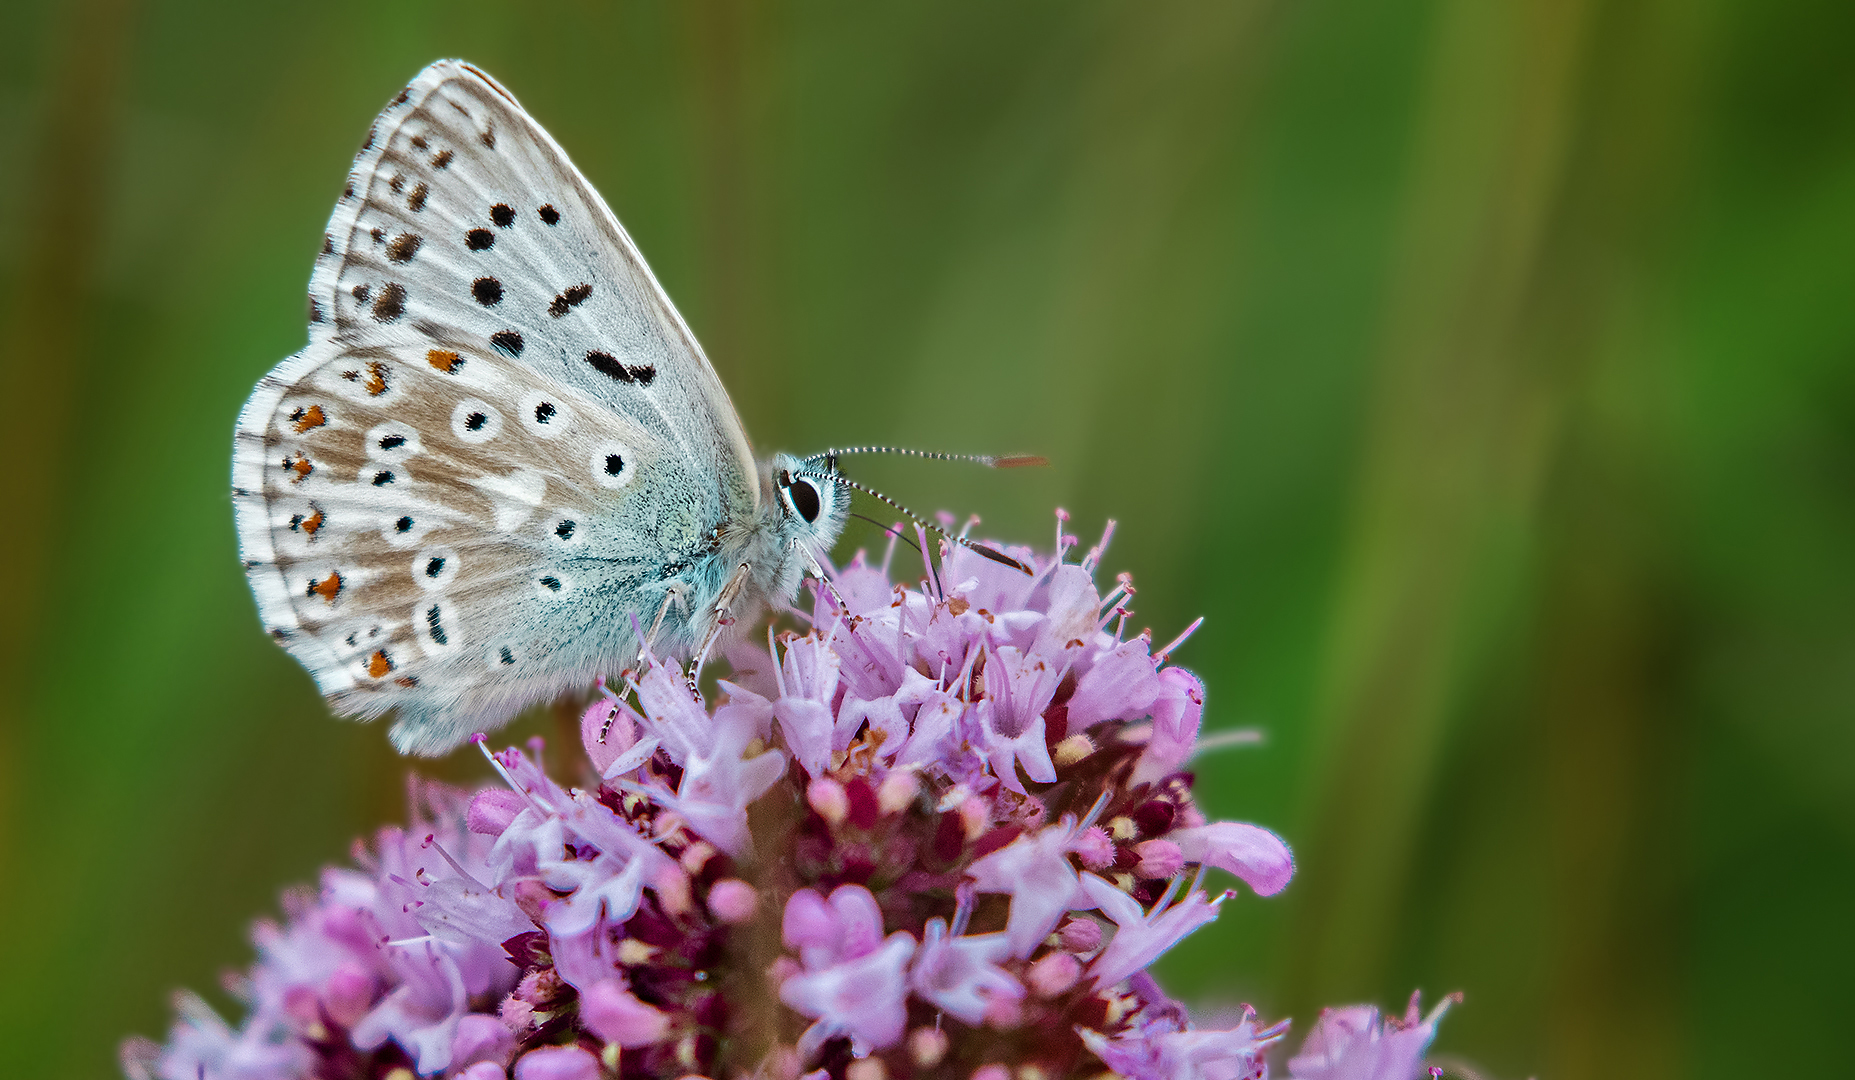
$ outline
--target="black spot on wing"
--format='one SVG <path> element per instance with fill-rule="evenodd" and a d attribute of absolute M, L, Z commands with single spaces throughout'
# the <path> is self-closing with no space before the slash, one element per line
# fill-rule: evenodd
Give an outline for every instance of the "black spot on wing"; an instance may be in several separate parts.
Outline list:
<path fill-rule="evenodd" d="M 468 249 L 472 251 L 483 251 L 492 247 L 495 240 L 495 235 L 491 230 L 483 228 L 475 228 L 468 231 L 465 235 L 465 242 Z"/>
<path fill-rule="evenodd" d="M 472 295 L 479 304 L 486 307 L 495 305 L 503 299 L 503 289 L 499 280 L 494 277 L 487 276 L 475 279 L 471 287 Z"/>
<path fill-rule="evenodd" d="M 404 314 L 407 294 L 404 285 L 397 283 L 390 283 L 383 287 L 373 304 L 373 318 L 380 322 L 393 322 Z"/>
<path fill-rule="evenodd" d="M 586 301 L 592 295 L 593 287 L 588 283 L 582 283 L 568 288 L 554 298 L 548 309 L 548 313 L 556 319 L 566 315 L 570 309 Z"/>
<path fill-rule="evenodd" d="M 507 228 L 513 225 L 515 218 L 515 212 L 508 204 L 494 204 L 490 209 L 490 215 L 494 223 L 501 228 Z"/>
<path fill-rule="evenodd" d="M 576 523 L 571 520 L 561 520 L 554 529 L 556 535 L 563 540 L 567 540 L 571 538 L 576 528 Z"/>
<path fill-rule="evenodd" d="M 519 356 L 524 349 L 524 341 L 521 334 L 512 330 L 503 330 L 492 334 L 490 339 L 493 345 L 512 356 Z"/>
<path fill-rule="evenodd" d="M 609 353 L 595 350 L 586 353 L 586 360 L 597 371 L 623 383 L 631 383 L 635 381 L 627 368 Z"/>
<path fill-rule="evenodd" d="M 425 183 L 421 182 L 414 186 L 408 195 L 407 202 L 408 209 L 414 212 L 422 211 L 428 197 L 429 189 Z"/>
<path fill-rule="evenodd" d="M 550 226 L 557 224 L 560 219 L 560 213 L 550 204 L 544 204 L 537 211 L 538 215 L 544 223 Z"/>
<path fill-rule="evenodd" d="M 586 361 L 598 371 L 622 383 L 647 386 L 656 378 L 656 369 L 651 365 L 629 365 L 621 363 L 609 353 L 593 349 L 586 354 Z"/>
<path fill-rule="evenodd" d="M 411 260 L 418 250 L 422 243 L 422 238 L 416 234 L 402 233 L 391 242 L 387 249 L 387 256 L 390 261 L 403 264 Z"/>
<path fill-rule="evenodd" d="M 442 150 L 432 158 L 431 165 L 434 169 L 441 170 L 445 169 L 451 164 L 454 159 L 454 154 L 450 149 Z"/>
<path fill-rule="evenodd" d="M 429 635 L 435 643 L 442 646 L 448 644 L 448 637 L 440 622 L 441 616 L 441 608 L 437 605 L 432 605 L 426 614 Z"/>

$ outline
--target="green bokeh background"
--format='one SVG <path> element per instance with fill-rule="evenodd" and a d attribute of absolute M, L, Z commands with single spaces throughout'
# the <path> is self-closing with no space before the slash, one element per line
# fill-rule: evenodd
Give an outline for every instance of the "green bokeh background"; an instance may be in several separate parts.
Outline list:
<path fill-rule="evenodd" d="M 1465 991 L 1436 1049 L 1487 1078 L 1830 1076 L 1844 1071 L 1855 942 L 1855 70 L 1855 8 L 1829 0 L 1262 0 L 1209 4 L 272 4 L 14 0 L 0 12 L 0 540 L 4 540 L 0 705 L 0 1070 L 11 1076 L 109 1076 L 121 1036 L 165 1031 L 172 987 L 207 989 L 250 958 L 246 924 L 402 807 L 402 772 L 379 730 L 329 720 L 306 675 L 262 635 L 235 559 L 227 481 L 232 419 L 255 379 L 305 339 L 303 285 L 349 161 L 377 108 L 430 59 L 459 54 L 495 73 L 556 136 L 625 222 L 718 366 L 761 451 L 869 441 L 1049 454 L 1052 470 L 1001 475 L 871 460 L 852 467 L 910 504 L 983 514 L 992 536 L 1046 543 L 1058 503 L 1085 538 L 1120 520 L 1108 567 L 1136 574 L 1139 618 L 1164 639 L 1202 612 L 1209 620 L 1179 657 L 1207 680 L 1211 727 L 1262 726 L 1267 745 L 1203 760 L 1200 791 L 1211 812 L 1271 825 L 1297 847 L 1298 879 L 1277 899 L 1242 898 L 1164 966 L 1170 988 L 1208 1005 L 1245 999 L 1304 1028 L 1320 1004 Z M 477 782 L 483 767 L 463 756 L 427 771 Z"/>

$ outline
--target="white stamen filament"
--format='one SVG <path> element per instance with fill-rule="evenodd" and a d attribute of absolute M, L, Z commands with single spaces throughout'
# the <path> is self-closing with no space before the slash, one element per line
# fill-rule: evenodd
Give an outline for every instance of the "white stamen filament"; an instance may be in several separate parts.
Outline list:
<path fill-rule="evenodd" d="M 1259 745 L 1265 741 L 1264 731 L 1256 728 L 1243 728 L 1219 733 L 1196 741 L 1191 752 L 1191 758 L 1207 752 L 1241 746 Z"/>

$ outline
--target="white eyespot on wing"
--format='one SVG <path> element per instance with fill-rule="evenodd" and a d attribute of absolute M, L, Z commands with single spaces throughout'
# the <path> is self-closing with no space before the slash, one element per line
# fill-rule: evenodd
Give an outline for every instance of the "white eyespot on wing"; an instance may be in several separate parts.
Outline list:
<path fill-rule="evenodd" d="M 386 548 L 397 549 L 414 548 L 420 546 L 434 527 L 443 523 L 441 516 L 416 507 L 402 506 L 386 512 L 380 525 L 380 537 Z"/>
<path fill-rule="evenodd" d="M 573 549 L 584 547 L 586 540 L 586 530 L 582 523 L 588 515 L 574 508 L 559 507 L 554 509 L 549 516 L 548 534 L 545 542 L 551 546 Z"/>
<path fill-rule="evenodd" d="M 631 483 L 638 470 L 638 456 L 628 445 L 612 440 L 606 440 L 596 445 L 589 457 L 587 467 L 589 475 L 600 487 L 613 490 L 624 488 Z"/>
<path fill-rule="evenodd" d="M 480 398 L 471 397 L 458 402 L 452 413 L 450 422 L 453 436 L 461 442 L 471 445 L 479 445 L 493 441 L 502 431 L 503 421 L 501 411 Z"/>
<path fill-rule="evenodd" d="M 456 551 L 448 547 L 421 549 L 410 562 L 410 572 L 413 579 L 421 588 L 429 592 L 440 592 L 457 579 L 462 567 Z"/>
<path fill-rule="evenodd" d="M 574 429 L 577 418 L 573 409 L 566 401 L 566 395 L 544 390 L 535 390 L 523 395 L 516 412 L 523 429 L 538 439 L 553 440 Z"/>
<path fill-rule="evenodd" d="M 377 489 L 382 489 L 391 486 L 399 490 L 403 490 L 413 485 L 412 474 L 404 464 L 387 462 L 376 460 L 370 460 L 362 464 L 357 476 L 357 483 Z"/>
<path fill-rule="evenodd" d="M 457 653 L 464 638 L 465 629 L 460 622 L 456 606 L 433 597 L 414 606 L 410 622 L 417 629 L 416 640 L 419 648 L 426 657 L 433 659 L 443 659 Z"/>
<path fill-rule="evenodd" d="M 558 568 L 549 567 L 533 577 L 534 594 L 541 599 L 548 601 L 558 601 L 572 598 L 577 591 L 578 581 L 576 576 Z"/>

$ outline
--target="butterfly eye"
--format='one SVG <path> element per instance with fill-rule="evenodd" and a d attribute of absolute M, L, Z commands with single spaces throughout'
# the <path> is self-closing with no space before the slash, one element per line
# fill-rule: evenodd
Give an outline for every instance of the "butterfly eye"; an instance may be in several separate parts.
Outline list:
<path fill-rule="evenodd" d="M 806 479 L 797 479 L 792 482 L 787 490 L 789 498 L 794 508 L 807 523 L 815 522 L 821 510 L 821 501 L 817 489 Z"/>

